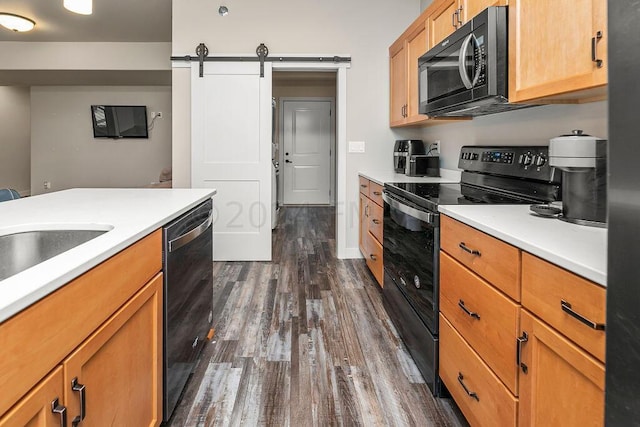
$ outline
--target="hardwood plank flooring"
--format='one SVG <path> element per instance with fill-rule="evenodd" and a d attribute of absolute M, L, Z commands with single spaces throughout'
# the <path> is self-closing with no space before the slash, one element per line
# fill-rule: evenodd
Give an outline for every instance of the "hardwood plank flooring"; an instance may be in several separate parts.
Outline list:
<path fill-rule="evenodd" d="M 384 310 L 378 286 L 363 260 L 339 260 L 335 258 L 335 209 L 327 207 L 283 207 L 273 239 L 273 262 L 214 262 L 214 340 L 205 346 L 200 360 L 168 426 L 463 426 L 467 423 L 450 399 L 437 399 L 432 396 Z"/>

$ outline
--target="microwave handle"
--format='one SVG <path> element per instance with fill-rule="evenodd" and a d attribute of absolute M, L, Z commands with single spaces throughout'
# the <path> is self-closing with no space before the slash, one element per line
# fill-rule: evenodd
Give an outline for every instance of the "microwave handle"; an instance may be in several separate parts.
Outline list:
<path fill-rule="evenodd" d="M 471 33 L 466 37 L 462 43 L 462 45 L 458 60 L 459 73 L 465 88 L 470 89 L 474 87 L 478 80 L 480 75 L 480 67 L 475 67 L 476 71 L 472 81 L 468 75 L 466 69 L 465 64 L 465 60 L 470 43 L 471 39 L 475 43 L 473 44 L 478 45 L 477 41 L 473 33 Z"/>

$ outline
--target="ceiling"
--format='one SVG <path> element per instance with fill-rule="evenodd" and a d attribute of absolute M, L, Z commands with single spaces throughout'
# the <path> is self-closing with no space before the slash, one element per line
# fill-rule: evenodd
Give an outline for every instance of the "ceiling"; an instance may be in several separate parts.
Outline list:
<path fill-rule="evenodd" d="M 0 5 L 0 12 L 6 12 L 25 16 L 37 22 L 33 31 L 26 33 L 16 33 L 0 26 L 0 41 L 16 41 L 39 42 L 47 41 L 68 42 L 171 42 L 171 0 L 93 0 L 93 14 L 88 16 L 79 15 L 68 11 L 63 7 L 63 0 L 1 0 Z"/>

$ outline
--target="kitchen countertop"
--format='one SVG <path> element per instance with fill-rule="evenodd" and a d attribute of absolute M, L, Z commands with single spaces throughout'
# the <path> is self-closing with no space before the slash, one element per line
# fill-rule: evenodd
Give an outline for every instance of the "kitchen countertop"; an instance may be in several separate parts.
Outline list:
<path fill-rule="evenodd" d="M 109 231 L 93 239 L 12 276 L 0 281 L 0 322 L 8 318 L 64 285 L 138 240 L 154 231 L 216 193 L 214 189 L 72 189 L 0 203 L 0 236 L 23 231 L 55 229 L 100 229 Z"/>
<path fill-rule="evenodd" d="M 437 183 L 460 183 L 461 171 L 457 170 L 441 169 L 440 172 L 441 177 L 414 177 L 403 174 L 398 174 L 391 171 L 361 171 L 357 174 L 381 185 L 387 182 L 414 182 Z"/>
<path fill-rule="evenodd" d="M 456 206 L 439 206 L 440 212 L 502 240 L 530 253 L 606 287 L 607 283 L 607 229 L 591 227 L 568 223 L 555 218 L 544 218 L 531 214 L 528 205 L 458 205 Z"/>

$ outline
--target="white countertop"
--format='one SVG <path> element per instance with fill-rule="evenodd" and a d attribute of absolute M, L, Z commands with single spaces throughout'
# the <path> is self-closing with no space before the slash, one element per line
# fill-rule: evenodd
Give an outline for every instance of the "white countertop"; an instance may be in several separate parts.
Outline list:
<path fill-rule="evenodd" d="M 73 189 L 0 203 L 0 236 L 22 231 L 56 229 L 95 229 L 110 230 L 102 235 L 10 277 L 0 281 L 0 322 L 12 316 L 90 269 L 215 194 L 214 189 Z"/>
<path fill-rule="evenodd" d="M 414 177 L 403 174 L 398 174 L 391 171 L 360 171 L 358 174 L 381 185 L 387 182 L 414 182 L 437 183 L 460 183 L 461 171 L 456 170 L 440 169 L 440 177 Z"/>
<path fill-rule="evenodd" d="M 555 218 L 545 218 L 532 214 L 528 205 L 458 205 L 456 206 L 439 206 L 440 212 L 502 240 L 530 253 L 606 287 L 607 283 L 607 229 L 571 224 Z"/>

